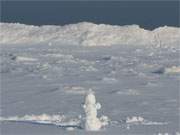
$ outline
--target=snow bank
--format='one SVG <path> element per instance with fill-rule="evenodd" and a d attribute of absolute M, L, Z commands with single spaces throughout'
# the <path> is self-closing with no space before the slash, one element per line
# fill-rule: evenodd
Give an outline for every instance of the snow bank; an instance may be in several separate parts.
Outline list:
<path fill-rule="evenodd" d="M 126 123 L 130 123 L 139 122 L 143 122 L 144 120 L 144 118 L 142 117 L 138 117 L 134 116 L 131 118 L 127 117 Z"/>
<path fill-rule="evenodd" d="M 180 66 L 173 66 L 169 68 L 167 68 L 165 69 L 165 73 L 170 74 L 179 74 L 180 72 Z"/>
<path fill-rule="evenodd" d="M 82 95 L 86 94 L 86 89 L 84 87 L 76 86 L 68 86 L 64 87 L 65 92 L 71 94 L 75 94 Z"/>
<path fill-rule="evenodd" d="M 127 117 L 126 120 L 126 124 L 131 125 L 140 125 L 138 124 L 145 125 L 165 125 L 169 123 L 165 122 L 155 122 L 147 120 L 140 116 L 133 116 L 131 117 Z"/>
<path fill-rule="evenodd" d="M 23 61 L 21 62 L 26 61 L 37 61 L 37 59 L 28 57 L 18 56 L 14 58 L 15 60 L 20 62 Z"/>
<path fill-rule="evenodd" d="M 81 128 L 80 126 L 80 122 L 82 122 L 78 119 L 75 118 L 71 119 L 73 118 L 68 118 L 63 115 L 54 115 L 42 114 L 40 115 L 26 115 L 21 117 L 17 116 L 7 117 L 0 117 L 0 123 L 1 121 L 18 122 L 32 123 L 41 124 L 54 125 L 65 128 L 65 129 L 69 130 L 73 128 Z"/>
<path fill-rule="evenodd" d="M 172 135 L 171 133 L 159 133 L 157 135 Z M 180 133 L 178 132 L 175 133 L 175 135 L 180 135 Z M 156 135 L 156 134 L 155 134 Z"/>
<path fill-rule="evenodd" d="M 40 122 L 47 121 L 59 121 L 59 122 L 63 120 L 65 117 L 66 116 L 61 115 L 63 116 L 57 115 L 51 115 L 51 116 L 46 114 L 42 114 L 40 115 L 26 115 L 22 117 L 16 116 L 6 118 L 2 118 L 1 116 L 0 120 L 5 121 L 40 121 L 38 122 L 42 121 Z"/>
<path fill-rule="evenodd" d="M 0 36 L 1 38 L 0 43 L 6 44 L 29 43 L 50 42 L 52 45 L 52 41 L 67 44 L 77 45 L 90 46 L 101 46 L 120 45 L 118 44 L 127 45 L 135 44 L 138 45 L 147 45 L 147 44 L 160 46 L 163 45 L 178 44 L 180 41 L 180 29 L 175 27 L 168 27 L 166 26 L 158 28 L 152 31 L 146 30 L 137 26 L 139 25 L 116 26 L 101 24 L 98 25 L 96 24 L 85 22 L 80 23 L 61 26 L 52 26 L 48 25 L 44 26 L 37 26 L 27 25 L 16 23 L 0 23 Z"/>

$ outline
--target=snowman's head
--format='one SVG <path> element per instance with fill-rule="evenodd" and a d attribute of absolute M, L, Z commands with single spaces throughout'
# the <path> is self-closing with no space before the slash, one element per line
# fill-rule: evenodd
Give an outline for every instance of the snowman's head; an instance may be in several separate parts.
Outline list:
<path fill-rule="evenodd" d="M 85 103 L 86 105 L 91 104 L 95 104 L 96 103 L 96 99 L 94 93 L 92 92 L 88 92 L 88 93 L 85 99 Z"/>

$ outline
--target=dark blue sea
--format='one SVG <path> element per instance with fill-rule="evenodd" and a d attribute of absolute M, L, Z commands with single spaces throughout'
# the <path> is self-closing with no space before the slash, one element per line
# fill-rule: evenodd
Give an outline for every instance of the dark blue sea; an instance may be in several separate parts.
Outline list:
<path fill-rule="evenodd" d="M 98 24 L 102 23 L 106 24 L 117 25 L 126 25 L 137 24 L 144 28 L 149 29 L 153 29 L 163 25 L 174 26 L 179 27 L 180 23 L 179 22 L 179 1 L 5 1 L 1 2 L 1 22 L 17 22 L 25 24 L 38 25 L 62 25 L 80 22 L 92 22 Z"/>

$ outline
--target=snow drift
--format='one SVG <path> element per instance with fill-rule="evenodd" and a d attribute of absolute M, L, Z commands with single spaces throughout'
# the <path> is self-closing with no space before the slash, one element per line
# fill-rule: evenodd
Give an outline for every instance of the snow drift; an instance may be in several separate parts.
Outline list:
<path fill-rule="evenodd" d="M 135 44 L 138 45 L 155 45 L 159 46 L 164 45 L 178 44 L 180 41 L 180 28 L 174 27 L 170 27 L 166 26 L 158 28 L 152 31 L 146 30 L 142 28 L 141 29 L 138 25 L 116 26 L 101 24 L 97 25 L 92 23 L 85 22 L 81 22 L 81 23 L 65 25 L 66 26 L 52 26 L 54 25 L 38 26 L 28 25 L 16 23 L 0 23 L 0 38 L 1 36 L 0 44 L 14 44 L 29 43 L 52 42 L 58 42 L 64 44 L 78 45 L 89 46 L 101 46 L 120 45 L 118 44 L 127 45 Z"/>
<path fill-rule="evenodd" d="M 80 120 L 76 118 L 72 119 L 68 118 L 63 115 L 54 115 L 43 114 L 39 115 L 26 115 L 21 117 L 17 116 L 7 117 L 0 117 L 0 122 L 4 121 L 13 122 L 17 122 L 32 123 L 42 125 L 54 125 L 67 129 L 67 130 L 77 128 L 81 128 L 80 125 L 81 120 L 80 122 Z"/>

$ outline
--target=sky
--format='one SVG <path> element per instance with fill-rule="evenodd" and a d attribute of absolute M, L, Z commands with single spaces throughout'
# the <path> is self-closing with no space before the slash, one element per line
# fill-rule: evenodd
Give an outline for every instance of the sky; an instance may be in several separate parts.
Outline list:
<path fill-rule="evenodd" d="M 14 23 L 16 22 L 25 24 L 38 25 L 62 25 L 80 22 L 91 22 L 99 24 L 101 23 L 105 24 L 118 25 L 126 25 L 137 24 L 144 28 L 149 29 L 153 29 L 164 25 L 180 27 L 179 20 L 179 13 L 178 11 L 180 7 L 179 1 L 160 1 L 5 1 L 1 2 L 1 22 L 9 22 Z"/>

